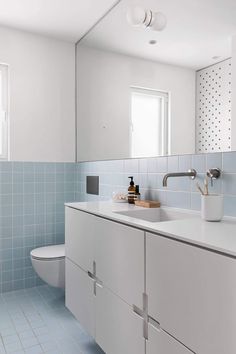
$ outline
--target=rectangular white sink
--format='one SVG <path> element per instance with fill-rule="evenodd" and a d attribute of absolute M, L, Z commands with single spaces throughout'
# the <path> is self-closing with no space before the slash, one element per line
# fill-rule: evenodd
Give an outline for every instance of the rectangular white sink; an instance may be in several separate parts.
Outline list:
<path fill-rule="evenodd" d="M 132 210 L 118 211 L 114 212 L 114 213 L 127 216 L 130 217 L 143 220 L 150 222 L 158 222 L 175 220 L 179 220 L 183 219 L 196 217 L 195 213 L 180 211 L 175 209 L 169 208 L 156 208 L 138 209 L 138 206 L 136 210 L 136 208 Z"/>

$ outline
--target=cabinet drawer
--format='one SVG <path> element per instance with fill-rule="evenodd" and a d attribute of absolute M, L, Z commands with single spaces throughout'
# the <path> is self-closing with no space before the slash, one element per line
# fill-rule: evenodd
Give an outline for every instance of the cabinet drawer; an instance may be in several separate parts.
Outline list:
<path fill-rule="evenodd" d="M 151 325 L 149 323 L 148 334 L 148 338 L 146 346 L 146 354 L 193 354 L 193 352 L 189 350 L 183 345 L 176 340 L 165 332 L 162 329 L 158 330 Z"/>
<path fill-rule="evenodd" d="M 159 236 L 147 233 L 147 292 L 149 300 L 149 314 L 160 323 L 162 328 L 179 340 L 196 353 L 205 354 L 236 354 L 236 338 L 235 334 L 236 322 L 236 260 L 205 250 Z"/>
<path fill-rule="evenodd" d="M 107 354 L 145 354 L 145 341 L 141 334 L 143 334 L 142 319 L 133 312 L 132 308 L 106 288 L 97 288 L 96 305 L 96 341 Z"/>
<path fill-rule="evenodd" d="M 100 219 L 97 225 L 96 233 L 94 238 L 95 242 L 95 256 L 97 276 L 103 283 L 108 288 L 132 306 L 134 304 L 142 308 L 142 295 L 144 291 L 144 232 L 121 224 L 106 220 Z"/>
<path fill-rule="evenodd" d="M 95 337 L 95 321 L 94 316 L 95 308 L 93 290 L 93 283 L 89 277 L 88 277 L 87 273 L 68 259 L 66 259 L 66 307 L 69 309 L 91 336 Z"/>
<path fill-rule="evenodd" d="M 94 258 L 94 251 L 93 238 L 96 228 L 96 224 L 97 218 L 94 216 L 78 210 L 66 207 L 65 216 L 65 238 L 66 252 L 66 256 L 86 271 L 92 271 L 92 266 Z"/>

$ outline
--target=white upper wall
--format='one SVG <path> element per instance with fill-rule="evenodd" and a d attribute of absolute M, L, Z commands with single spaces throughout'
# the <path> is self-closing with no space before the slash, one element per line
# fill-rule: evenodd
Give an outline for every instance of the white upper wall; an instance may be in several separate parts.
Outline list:
<path fill-rule="evenodd" d="M 0 62 L 8 64 L 10 78 L 9 82 L 10 104 L 10 160 L 21 161 L 45 161 L 66 162 L 75 160 L 75 114 L 74 109 L 75 65 L 75 61 L 74 44 L 28 33 L 0 27 Z"/>
<path fill-rule="evenodd" d="M 195 153 L 195 71 L 193 70 L 146 60 L 138 59 L 128 56 L 95 49 L 80 45 L 78 45 L 78 133 L 78 161 L 113 159 L 120 159 L 129 157 L 129 138 L 130 86 L 136 86 L 164 91 L 170 93 L 171 109 L 170 154 Z"/>
<path fill-rule="evenodd" d="M 231 126 L 231 149 L 232 151 L 236 151 L 236 37 L 235 35 L 232 39 L 232 107 Z"/>

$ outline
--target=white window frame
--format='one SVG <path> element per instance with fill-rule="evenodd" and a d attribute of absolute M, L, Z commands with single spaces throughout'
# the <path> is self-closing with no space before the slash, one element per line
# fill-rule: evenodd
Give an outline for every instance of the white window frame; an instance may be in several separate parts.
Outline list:
<path fill-rule="evenodd" d="M 170 128 L 169 119 L 170 121 L 169 113 L 170 109 L 169 104 L 170 100 L 170 96 L 169 92 L 167 92 L 160 90 L 141 87 L 133 86 L 131 86 L 130 89 L 130 157 L 132 154 L 132 128 L 133 130 L 132 121 L 132 113 L 131 115 L 132 107 L 132 93 L 139 93 L 143 94 L 156 96 L 160 98 L 161 99 L 162 111 L 163 112 L 160 123 L 162 139 L 161 140 L 159 148 L 160 153 L 159 156 L 164 156 L 169 154 L 170 148 L 170 135 L 169 126 Z"/>
<path fill-rule="evenodd" d="M 0 85 L 2 85 L 2 97 L 0 97 L 0 123 L 2 127 L 2 154 L 0 151 L 0 160 L 7 160 L 9 157 L 9 150 L 8 146 L 9 144 L 9 139 L 8 135 L 9 133 L 9 123 L 8 118 L 9 120 L 9 84 L 8 80 L 9 70 L 8 65 L 4 64 L 0 64 L 0 77 L 1 75 Z"/>

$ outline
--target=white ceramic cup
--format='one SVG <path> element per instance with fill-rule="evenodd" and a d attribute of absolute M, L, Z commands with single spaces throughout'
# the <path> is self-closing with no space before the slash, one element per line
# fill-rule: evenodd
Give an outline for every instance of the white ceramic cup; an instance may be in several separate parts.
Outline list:
<path fill-rule="evenodd" d="M 211 194 L 207 195 L 201 195 L 201 218 L 207 221 L 219 221 L 222 219 L 223 215 L 223 196 L 221 195 L 213 194 Z"/>

